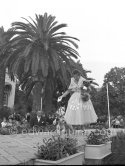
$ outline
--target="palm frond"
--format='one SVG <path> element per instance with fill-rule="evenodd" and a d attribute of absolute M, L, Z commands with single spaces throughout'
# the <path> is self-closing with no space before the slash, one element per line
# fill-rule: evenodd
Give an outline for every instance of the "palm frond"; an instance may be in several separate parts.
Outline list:
<path fill-rule="evenodd" d="M 52 16 L 49 21 L 47 27 L 49 33 L 50 31 L 58 22 L 56 21 L 54 21 L 56 17 L 54 17 Z"/>
<path fill-rule="evenodd" d="M 38 27 L 37 23 L 31 17 L 30 18 L 33 21 L 34 25 L 28 19 L 24 18 L 23 16 L 22 19 L 26 20 L 28 22 L 30 27 L 31 27 L 31 31 L 30 32 L 32 32 L 33 29 L 33 32 L 35 32 L 35 33 L 39 31 L 37 31 Z M 35 26 L 34 26 L 35 25 Z"/>
<path fill-rule="evenodd" d="M 59 69 L 59 62 L 58 57 L 59 57 L 57 53 L 54 49 L 51 49 L 51 54 L 52 60 L 54 64 L 56 71 L 60 70 Z"/>
<path fill-rule="evenodd" d="M 67 24 L 60 24 L 52 28 L 49 32 L 50 37 L 53 33 L 54 33 L 62 28 L 67 27 Z"/>

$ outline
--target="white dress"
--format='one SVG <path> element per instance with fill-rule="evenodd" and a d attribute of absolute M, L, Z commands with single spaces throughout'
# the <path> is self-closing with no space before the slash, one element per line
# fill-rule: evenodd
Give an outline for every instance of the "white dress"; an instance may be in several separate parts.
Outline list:
<path fill-rule="evenodd" d="M 97 121 L 97 119 L 98 119 L 96 114 L 92 103 L 90 99 L 88 101 L 84 102 L 81 97 L 81 87 L 83 87 L 83 81 L 85 81 L 85 79 L 81 76 L 77 84 L 74 80 L 74 78 L 71 78 L 71 82 L 69 88 L 70 90 L 71 88 L 73 92 L 74 90 L 74 92 L 70 98 L 68 102 L 68 104 L 66 112 L 64 117 L 67 123 L 73 125 L 80 125 L 93 123 Z"/>

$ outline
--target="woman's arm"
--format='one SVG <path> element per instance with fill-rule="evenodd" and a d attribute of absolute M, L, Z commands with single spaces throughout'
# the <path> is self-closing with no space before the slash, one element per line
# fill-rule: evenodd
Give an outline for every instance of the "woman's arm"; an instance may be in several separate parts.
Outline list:
<path fill-rule="evenodd" d="M 64 92 L 63 95 L 58 98 L 59 101 L 61 101 L 63 97 L 66 97 L 74 88 L 73 78 L 71 78 L 71 81 L 67 91 Z"/>
<path fill-rule="evenodd" d="M 62 98 L 67 96 L 70 92 L 69 88 L 67 91 L 63 93 Z"/>
<path fill-rule="evenodd" d="M 63 93 L 64 94 L 57 99 L 60 101 L 61 101 L 63 97 L 66 97 L 70 92 L 69 88 L 68 90 Z"/>

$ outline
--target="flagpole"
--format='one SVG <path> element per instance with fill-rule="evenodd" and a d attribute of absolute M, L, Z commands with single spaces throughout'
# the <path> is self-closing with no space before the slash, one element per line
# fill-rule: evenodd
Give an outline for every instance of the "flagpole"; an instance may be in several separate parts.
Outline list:
<path fill-rule="evenodd" d="M 110 120 L 110 115 L 109 102 L 109 98 L 108 87 L 108 83 L 106 84 L 107 90 L 107 96 L 108 108 L 108 117 L 109 125 L 109 129 L 111 127 Z"/>

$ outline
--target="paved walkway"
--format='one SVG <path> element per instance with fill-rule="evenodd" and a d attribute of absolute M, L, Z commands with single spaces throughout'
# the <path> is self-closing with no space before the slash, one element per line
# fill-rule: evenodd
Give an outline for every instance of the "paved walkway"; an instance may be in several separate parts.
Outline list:
<path fill-rule="evenodd" d="M 43 138 L 47 138 L 51 137 L 52 133 L 32 133 L 28 134 L 23 134 L 5 135 L 0 135 L 0 165 L 24 165 L 25 163 L 28 164 L 27 161 L 29 161 L 34 158 L 35 158 L 35 154 L 37 151 L 37 145 L 38 143 L 42 144 L 43 140 Z M 74 136 L 78 139 L 78 144 L 79 146 L 84 144 L 85 143 L 83 134 L 78 133 Z M 122 130 L 120 129 L 112 129 L 112 135 L 116 135 L 117 132 Z M 90 130 L 86 131 L 88 132 L 92 131 Z M 29 163 L 30 166 L 33 163 Z M 124 131 L 125 133 L 125 130 Z"/>
<path fill-rule="evenodd" d="M 31 159 L 35 158 L 35 154 L 37 151 L 37 145 L 38 143 L 42 144 L 43 140 L 43 138 L 48 138 L 53 134 L 41 133 L 36 133 L 34 134 L 30 133 L 30 134 L 6 135 L 0 135 L 0 165 L 15 165 L 19 164 L 21 165 L 27 163 L 27 161 L 31 160 Z M 78 144 L 81 145 L 85 142 L 84 141 L 83 135 L 79 136 L 78 135 L 74 137 L 77 137 L 78 139 Z M 31 164 L 30 162 L 29 164 Z"/>

